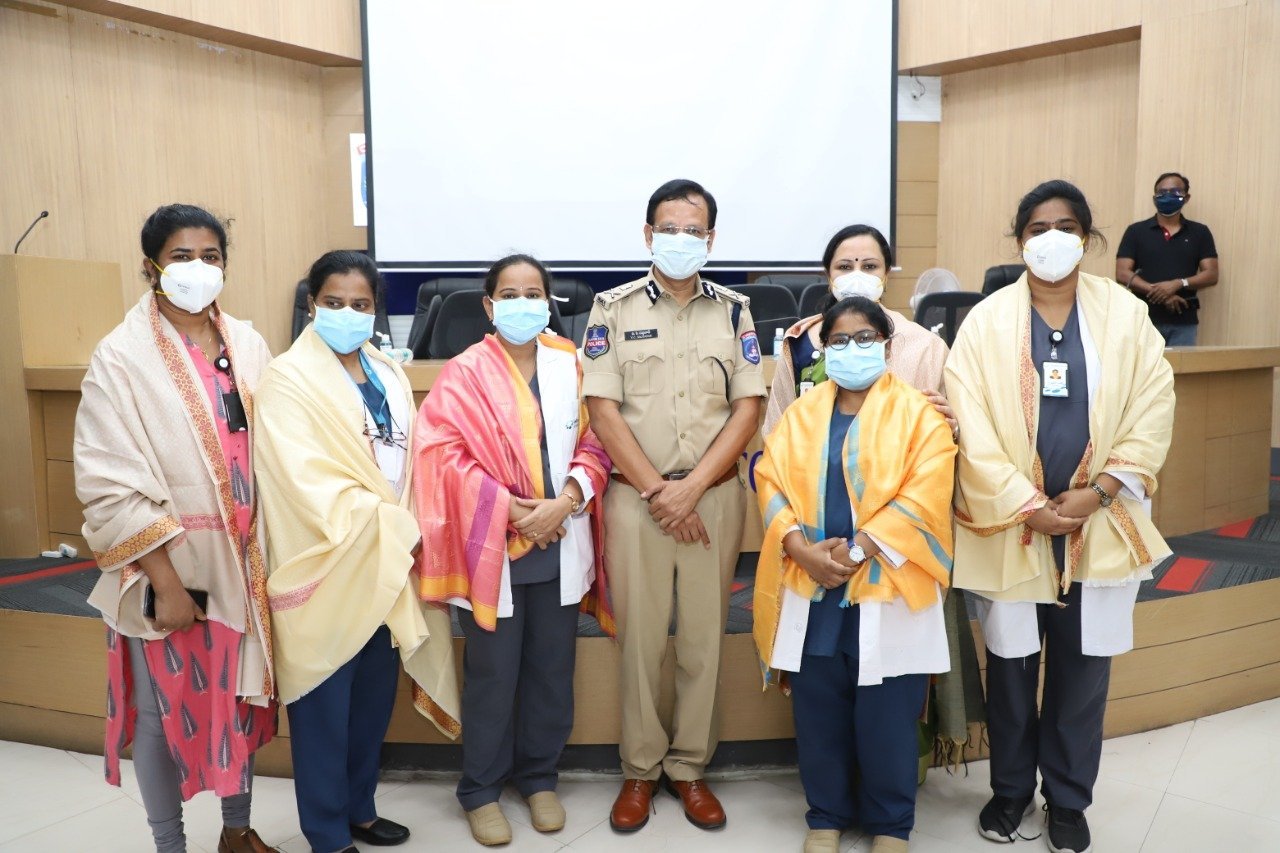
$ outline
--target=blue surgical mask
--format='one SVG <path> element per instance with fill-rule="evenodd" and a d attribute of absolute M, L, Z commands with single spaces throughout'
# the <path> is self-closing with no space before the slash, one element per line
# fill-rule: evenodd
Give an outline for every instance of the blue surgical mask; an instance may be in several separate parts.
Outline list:
<path fill-rule="evenodd" d="M 706 262 L 708 253 L 708 243 L 706 238 L 698 238 L 683 232 L 670 235 L 654 231 L 652 238 L 651 251 L 654 263 L 661 272 L 670 279 L 677 281 L 687 279 L 697 273 Z"/>
<path fill-rule="evenodd" d="M 375 316 L 369 313 L 359 312 L 349 306 L 337 310 L 317 306 L 313 323 L 314 330 L 335 353 L 348 354 L 360 348 L 373 334 Z"/>
<path fill-rule="evenodd" d="M 839 386 L 847 390 L 860 391 L 867 389 L 883 375 L 887 369 L 884 341 L 878 341 L 864 349 L 851 341 L 843 350 L 825 349 L 825 367 L 827 376 Z"/>
<path fill-rule="evenodd" d="M 1154 197 L 1154 203 L 1158 213 L 1168 216 L 1175 214 L 1184 206 L 1186 199 L 1172 192 L 1159 192 Z"/>
<path fill-rule="evenodd" d="M 542 299 L 520 297 L 493 301 L 493 322 L 499 334 L 507 341 L 514 345 L 523 345 L 534 339 L 548 327 L 550 318 L 549 301 Z"/>

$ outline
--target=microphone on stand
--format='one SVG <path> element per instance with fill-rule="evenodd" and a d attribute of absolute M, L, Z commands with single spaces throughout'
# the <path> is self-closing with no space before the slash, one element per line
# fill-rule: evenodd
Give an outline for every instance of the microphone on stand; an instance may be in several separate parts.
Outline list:
<path fill-rule="evenodd" d="M 16 255 L 21 244 L 41 220 L 49 216 L 49 212 L 45 209 L 36 217 L 15 244 L 13 251 Z"/>

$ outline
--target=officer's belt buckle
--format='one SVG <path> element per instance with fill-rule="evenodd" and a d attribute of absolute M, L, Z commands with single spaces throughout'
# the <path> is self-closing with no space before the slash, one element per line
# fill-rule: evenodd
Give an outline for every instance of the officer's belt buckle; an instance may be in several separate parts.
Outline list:
<path fill-rule="evenodd" d="M 686 469 L 672 472 L 663 475 L 663 479 L 669 481 L 676 481 L 685 479 L 688 475 L 692 473 L 692 469 Z"/>

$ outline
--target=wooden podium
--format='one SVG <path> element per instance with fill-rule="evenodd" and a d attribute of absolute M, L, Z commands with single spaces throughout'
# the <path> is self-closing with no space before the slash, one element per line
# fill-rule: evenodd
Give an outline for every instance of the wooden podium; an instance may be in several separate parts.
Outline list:
<path fill-rule="evenodd" d="M 64 541 L 82 545 L 78 512 L 50 512 L 50 507 L 80 506 L 74 498 L 74 480 L 70 451 L 78 393 L 52 394 L 28 390 L 27 372 L 50 368 L 86 365 L 97 343 L 121 321 L 125 312 L 120 269 L 117 263 L 80 261 L 8 254 L 0 254 L 0 371 L 0 473 L 4 484 L 0 494 L 0 557 L 31 557 Z"/>

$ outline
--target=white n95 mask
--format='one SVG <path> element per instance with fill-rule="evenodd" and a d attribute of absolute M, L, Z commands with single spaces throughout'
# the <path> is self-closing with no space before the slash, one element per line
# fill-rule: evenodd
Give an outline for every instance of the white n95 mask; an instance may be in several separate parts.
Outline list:
<path fill-rule="evenodd" d="M 197 259 L 189 261 L 172 263 L 161 270 L 160 292 L 164 295 L 178 308 L 192 314 L 199 314 L 215 301 L 224 286 L 224 278 L 222 269 Z"/>
<path fill-rule="evenodd" d="M 1036 277 L 1048 282 L 1057 282 L 1069 275 L 1079 264 L 1084 252 L 1084 245 L 1081 237 L 1056 229 L 1052 229 L 1025 241 L 1023 249 L 1023 258 L 1028 268 Z"/>
<path fill-rule="evenodd" d="M 884 292 L 884 283 L 879 277 L 861 270 L 855 270 L 838 277 L 832 281 L 832 292 L 837 300 L 858 296 L 866 298 L 874 302 L 879 302 Z"/>

